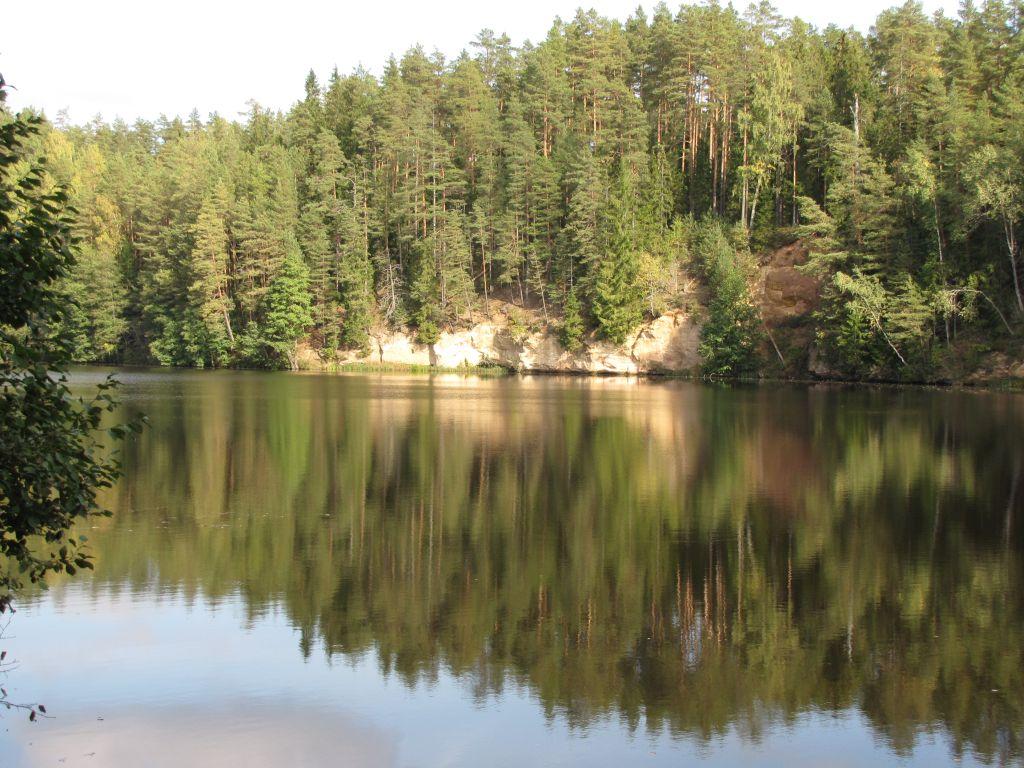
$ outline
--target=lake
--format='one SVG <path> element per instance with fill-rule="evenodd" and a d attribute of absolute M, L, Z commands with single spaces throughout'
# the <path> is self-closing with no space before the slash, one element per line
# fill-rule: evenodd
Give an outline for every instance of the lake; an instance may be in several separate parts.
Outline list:
<path fill-rule="evenodd" d="M 826 385 L 721 385 L 608 378 L 336 375 L 128 370 L 121 373 L 126 412 L 146 412 L 151 424 L 125 451 L 125 478 L 102 499 L 115 514 L 84 525 L 97 568 L 22 599 L 3 645 L 21 664 L 4 683 L 13 700 L 43 701 L 52 718 L 31 724 L 18 713 L 3 714 L 0 761 L 5 766 L 452 766 L 867 765 L 1016 764 L 1024 751 L 1024 394 Z M 101 380 L 106 371 L 83 368 L 72 379 L 82 385 Z"/>

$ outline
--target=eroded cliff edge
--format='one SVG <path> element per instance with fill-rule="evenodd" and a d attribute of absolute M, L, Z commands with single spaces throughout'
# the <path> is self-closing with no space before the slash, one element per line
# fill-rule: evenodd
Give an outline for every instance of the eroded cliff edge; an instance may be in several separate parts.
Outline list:
<path fill-rule="evenodd" d="M 522 312 L 494 303 L 486 319 L 467 328 L 442 332 L 437 342 L 427 345 L 418 343 L 413 332 L 402 330 L 377 330 L 370 333 L 370 348 L 366 351 L 340 351 L 331 360 L 310 349 L 302 350 L 300 366 L 313 369 L 347 365 L 428 366 L 448 369 L 465 367 L 494 366 L 516 371 L 589 373 L 598 374 L 642 374 L 651 373 L 698 374 L 701 362 L 698 346 L 700 339 L 700 323 L 696 315 L 681 309 L 669 311 L 646 323 L 631 334 L 624 344 L 616 345 L 589 335 L 579 350 L 571 352 L 560 343 L 557 323 L 544 321 L 533 313 L 527 314 L 527 325 L 523 327 L 521 318 L 510 319 L 509 311 Z"/>
<path fill-rule="evenodd" d="M 435 344 L 419 344 L 412 329 L 372 328 L 367 350 L 341 350 L 330 355 L 309 346 L 299 348 L 298 367 L 310 370 L 330 370 L 352 366 L 372 366 L 452 369 L 491 366 L 521 372 L 638 375 L 643 374 L 700 375 L 703 360 L 699 350 L 705 298 L 695 284 L 681 295 L 680 305 L 644 322 L 618 346 L 591 333 L 584 337 L 581 348 L 573 352 L 566 349 L 560 340 L 560 318 L 493 300 L 461 328 L 443 330 Z M 816 350 L 812 320 L 822 288 L 819 281 L 798 268 L 808 259 L 807 249 L 797 241 L 762 255 L 753 289 L 764 331 L 760 375 L 775 378 L 812 379 L 843 378 L 825 364 Z M 978 384 L 1001 382 L 1024 383 L 1024 354 L 995 350 L 972 350 L 967 342 L 938 372 L 933 381 Z"/>

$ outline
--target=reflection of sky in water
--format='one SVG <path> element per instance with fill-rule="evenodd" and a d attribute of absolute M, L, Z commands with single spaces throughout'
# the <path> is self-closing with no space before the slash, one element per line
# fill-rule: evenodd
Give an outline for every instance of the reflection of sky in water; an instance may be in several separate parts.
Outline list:
<path fill-rule="evenodd" d="M 665 732 L 649 733 L 642 724 L 633 734 L 616 718 L 602 717 L 583 728 L 571 728 L 557 714 L 551 719 L 526 690 L 509 683 L 500 694 L 473 695 L 472 680 L 458 679 L 443 670 L 436 679 L 410 688 L 393 674 L 384 675 L 373 653 L 356 659 L 327 658 L 318 647 L 306 661 L 298 650 L 299 633 L 278 610 L 250 620 L 240 598 L 211 602 L 158 593 L 90 596 L 82 585 L 56 589 L 41 600 L 23 605 L 12 624 L 5 645 L 22 664 L 5 682 L 13 700 L 42 700 L 54 718 L 33 724 L 20 715 L 4 715 L 0 746 L 3 766 L 183 766 L 188 765 L 293 766 L 674 765 L 700 759 L 720 765 L 839 766 L 873 764 L 939 765 L 950 761 L 949 747 L 939 738 L 921 734 L 911 758 L 893 755 L 856 712 L 804 714 L 789 724 L 774 722 L 755 738 L 730 728 L 726 735 L 706 741 L 674 739 Z"/>
<path fill-rule="evenodd" d="M 1018 396 L 885 388 L 712 386 L 612 379 L 281 375 L 249 372 L 125 371 L 126 408 L 145 410 L 151 425 L 126 447 L 126 479 L 103 497 L 115 516 L 87 525 L 96 573 L 58 580 L 42 598 L 26 598 L 6 643 L 23 664 L 5 683 L 16 701 L 42 701 L 56 718 L 31 725 L 21 713 L 6 714 L 0 728 L 0 768 L 43 765 L 135 766 L 250 765 L 458 766 L 525 765 L 938 765 L 955 761 L 959 748 L 1006 761 L 1022 753 L 1023 546 L 1018 480 L 1024 461 L 1024 399 Z M 75 372 L 79 383 L 97 382 L 104 372 Z"/>

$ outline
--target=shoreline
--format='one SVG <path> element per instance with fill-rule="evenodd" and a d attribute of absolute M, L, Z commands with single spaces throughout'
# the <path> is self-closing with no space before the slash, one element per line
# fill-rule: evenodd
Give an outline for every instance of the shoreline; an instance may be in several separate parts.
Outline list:
<path fill-rule="evenodd" d="M 984 379 L 953 381 L 902 381 L 891 379 L 865 379 L 830 377 L 777 377 L 771 376 L 737 377 L 704 376 L 683 372 L 662 372 L 654 371 L 632 372 L 588 371 L 575 369 L 557 370 L 516 370 L 495 365 L 449 367 L 408 364 L 373 364 L 349 363 L 323 368 L 304 368 L 295 370 L 237 367 L 205 368 L 138 363 L 82 362 L 74 364 L 71 372 L 77 369 L 101 369 L 108 371 L 207 373 L 248 373 L 335 376 L 354 375 L 396 375 L 426 377 L 444 375 L 497 379 L 519 377 L 620 380 L 641 379 L 657 382 L 677 381 L 711 385 L 784 385 L 803 386 L 822 385 L 976 391 L 1024 392 L 1024 379 L 999 377 Z"/>

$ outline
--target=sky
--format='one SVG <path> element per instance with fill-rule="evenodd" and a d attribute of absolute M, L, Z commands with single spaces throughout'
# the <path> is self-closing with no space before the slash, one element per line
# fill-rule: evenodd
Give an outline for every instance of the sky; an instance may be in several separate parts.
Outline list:
<path fill-rule="evenodd" d="M 417 43 L 453 58 L 484 28 L 508 34 L 514 44 L 543 39 L 556 15 L 569 20 L 582 0 L 455 0 L 436 2 L 409 0 L 353 0 L 329 3 L 322 0 L 293 0 L 270 3 L 263 0 L 179 0 L 170 4 L 148 0 L 11 0 L 5 4 L 0 25 L 0 74 L 18 90 L 10 92 L 9 101 L 15 108 L 30 106 L 43 109 L 52 120 L 64 108 L 72 122 L 83 123 L 100 114 L 104 119 L 154 119 L 162 115 L 187 115 L 195 108 L 203 118 L 214 111 L 231 119 L 244 112 L 250 99 L 271 108 L 285 110 L 302 96 L 304 79 L 311 67 L 323 81 L 336 65 L 343 74 L 360 65 L 378 75 L 390 54 L 398 55 Z M 826 0 L 775 0 L 774 4 L 784 16 L 798 16 L 821 28 L 832 23 L 868 30 L 879 12 L 898 0 L 865 0 L 837 3 Z M 592 0 L 583 4 L 606 16 L 624 20 L 638 6 L 638 0 Z M 941 9 L 954 16 L 959 0 L 923 0 L 926 13 Z M 654 3 L 641 3 L 649 15 Z M 736 8 L 746 8 L 746 0 L 737 0 Z"/>

